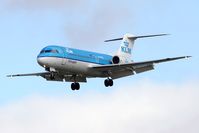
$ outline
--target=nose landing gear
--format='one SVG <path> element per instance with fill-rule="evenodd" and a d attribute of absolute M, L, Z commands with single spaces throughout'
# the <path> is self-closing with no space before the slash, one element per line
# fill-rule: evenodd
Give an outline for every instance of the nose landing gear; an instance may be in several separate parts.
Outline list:
<path fill-rule="evenodd" d="M 109 87 L 113 86 L 113 80 L 108 78 L 108 79 L 105 80 L 104 83 L 105 86 L 107 87 L 111 86 Z"/>
<path fill-rule="evenodd" d="M 52 72 L 50 75 L 50 80 L 54 80 L 55 78 L 55 74 Z"/>

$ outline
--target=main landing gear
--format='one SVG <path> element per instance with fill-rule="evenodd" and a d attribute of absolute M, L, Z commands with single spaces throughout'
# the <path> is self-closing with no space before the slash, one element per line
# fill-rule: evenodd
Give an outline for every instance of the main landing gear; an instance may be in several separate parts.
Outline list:
<path fill-rule="evenodd" d="M 74 83 L 71 84 L 71 88 L 74 92 L 74 90 L 79 90 L 80 88 L 80 84 L 77 82 L 76 77 L 78 75 L 74 75 L 70 78 L 74 80 Z"/>
<path fill-rule="evenodd" d="M 80 88 L 80 84 L 75 82 L 76 83 L 72 83 L 71 85 L 71 89 L 74 90 L 79 90 Z"/>
<path fill-rule="evenodd" d="M 106 87 L 110 87 L 113 86 L 113 80 L 109 78 L 108 77 L 105 81 L 104 79 L 104 84 Z M 71 88 L 73 91 L 81 89 L 80 88 L 80 84 L 77 82 L 75 82 L 71 84 Z"/>
<path fill-rule="evenodd" d="M 113 80 L 108 78 L 108 79 L 105 80 L 104 83 L 105 86 L 107 87 L 111 86 L 109 87 L 113 86 Z"/>

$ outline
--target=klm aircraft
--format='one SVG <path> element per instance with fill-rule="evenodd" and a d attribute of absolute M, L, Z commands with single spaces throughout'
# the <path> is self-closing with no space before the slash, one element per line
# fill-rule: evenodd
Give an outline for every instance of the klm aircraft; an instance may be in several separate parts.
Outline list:
<path fill-rule="evenodd" d="M 148 71 L 154 69 L 154 64 L 175 60 L 186 58 L 188 58 L 191 56 L 184 56 L 172 58 L 168 58 L 156 60 L 137 62 L 133 62 L 131 59 L 132 50 L 134 43 L 135 39 L 142 38 L 160 36 L 166 35 L 167 34 L 162 34 L 142 36 L 134 36 L 130 34 L 125 34 L 123 38 L 118 38 L 104 41 L 107 42 L 122 40 L 121 45 L 118 50 L 116 54 L 112 55 L 103 54 L 94 52 L 87 51 L 71 48 L 59 46 L 48 46 L 42 49 L 38 56 L 37 55 L 37 60 L 38 64 L 45 68 L 45 72 L 36 73 L 22 74 L 12 75 L 8 75 L 8 77 L 25 76 L 40 76 L 44 78 L 48 81 L 53 81 L 72 82 L 71 87 L 72 90 L 79 90 L 80 86 L 79 82 L 87 82 L 87 78 L 96 78 L 94 77 L 107 78 L 104 80 L 104 84 L 106 87 L 113 86 L 113 80 L 127 76 L 136 74 Z"/>

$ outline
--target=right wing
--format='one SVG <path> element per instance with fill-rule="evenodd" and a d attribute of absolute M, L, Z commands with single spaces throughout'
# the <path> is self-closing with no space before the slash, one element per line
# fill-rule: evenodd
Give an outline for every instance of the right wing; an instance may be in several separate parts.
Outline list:
<path fill-rule="evenodd" d="M 192 57 L 190 56 L 181 56 L 183 57 L 168 58 L 156 60 L 147 61 L 141 62 L 137 62 L 122 64 L 116 64 L 106 65 L 98 66 L 94 66 L 90 69 L 93 69 L 95 71 L 99 71 L 101 72 L 109 75 L 114 79 L 126 76 L 132 75 L 135 73 L 133 72 L 138 73 L 139 73 L 151 70 L 155 69 L 154 68 L 154 64 L 165 62 L 181 59 L 186 58 Z"/>

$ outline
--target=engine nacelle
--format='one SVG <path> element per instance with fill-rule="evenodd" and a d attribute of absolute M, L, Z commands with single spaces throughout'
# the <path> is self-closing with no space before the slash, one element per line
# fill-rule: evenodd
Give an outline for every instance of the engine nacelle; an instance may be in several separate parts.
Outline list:
<path fill-rule="evenodd" d="M 120 62 L 120 58 L 118 56 L 114 56 L 112 59 L 112 63 L 115 64 L 119 64 Z"/>

